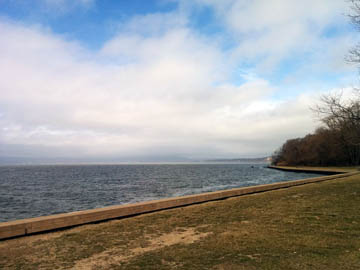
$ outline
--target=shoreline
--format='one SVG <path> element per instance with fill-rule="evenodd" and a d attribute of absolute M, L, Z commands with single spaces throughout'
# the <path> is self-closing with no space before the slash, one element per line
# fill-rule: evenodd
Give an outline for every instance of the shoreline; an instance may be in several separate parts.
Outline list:
<path fill-rule="evenodd" d="M 0 241 L 0 268 L 6 270 L 16 269 L 33 270 L 71 269 L 134 270 L 184 269 L 193 270 L 206 269 L 221 270 L 246 269 L 250 270 L 261 269 L 297 270 L 310 269 L 326 270 L 331 269 L 359 269 L 360 231 L 360 217 L 358 213 L 360 202 L 360 174 L 334 180 L 249 195 L 135 216 L 130 218 L 119 219 L 24 237 Z"/>
<path fill-rule="evenodd" d="M 296 172 L 315 173 L 331 175 L 338 174 L 346 173 L 352 171 L 356 171 L 356 169 L 352 168 L 347 168 L 347 169 L 339 167 L 319 167 L 299 166 L 284 166 L 268 165 L 267 168 L 279 170 L 284 171 Z"/>
<path fill-rule="evenodd" d="M 125 205 L 113 206 L 101 208 L 40 217 L 4 222 L 0 222 L 0 240 L 24 236 L 61 229 L 69 228 L 86 224 L 96 223 L 110 220 L 129 217 L 169 209 L 176 208 L 213 201 L 221 200 L 229 198 L 281 189 L 313 183 L 337 179 L 352 176 L 360 173 L 359 171 L 355 171 L 336 168 L 328 168 L 286 167 L 271 166 L 272 169 L 289 170 L 300 172 L 313 172 L 330 173 L 333 175 L 304 179 L 280 182 L 269 184 L 218 191 L 199 194 L 158 200 L 138 203 Z"/>

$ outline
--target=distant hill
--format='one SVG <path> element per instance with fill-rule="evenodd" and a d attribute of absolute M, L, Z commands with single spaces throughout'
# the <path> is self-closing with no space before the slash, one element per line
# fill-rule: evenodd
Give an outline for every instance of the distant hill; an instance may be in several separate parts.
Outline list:
<path fill-rule="evenodd" d="M 86 157 L 83 158 L 79 157 L 22 157 L 18 157 L 0 156 L 0 165 L 36 165 L 43 164 L 41 165 L 64 164 L 105 164 L 128 163 L 149 163 L 184 162 L 194 162 L 194 160 L 179 156 L 167 156 L 164 155 L 160 156 L 146 156 L 124 157 Z"/>
<path fill-rule="evenodd" d="M 147 163 L 153 163 L 182 162 L 196 163 L 203 162 L 225 162 L 252 163 L 266 163 L 270 162 L 269 157 L 251 158 L 219 159 L 192 159 L 184 157 L 178 156 L 142 156 L 122 158 L 108 158 L 104 157 L 92 158 L 89 157 L 85 158 L 65 158 L 57 157 L 59 158 L 51 157 L 15 157 L 1 156 L 0 154 L 0 165 L 27 165 L 50 164 L 105 164 L 124 163 L 122 162 L 131 163 L 136 163 L 140 162 Z"/>
<path fill-rule="evenodd" d="M 258 158 L 245 158 L 227 159 L 211 159 L 205 161 L 212 162 L 232 162 L 255 163 L 266 163 L 270 162 L 270 157 L 262 157 Z"/>

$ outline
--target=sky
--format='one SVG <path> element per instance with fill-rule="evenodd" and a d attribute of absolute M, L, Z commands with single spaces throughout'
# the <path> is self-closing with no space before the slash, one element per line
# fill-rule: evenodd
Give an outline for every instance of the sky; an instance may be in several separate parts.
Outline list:
<path fill-rule="evenodd" d="M 48 159 L 111 161 L 174 160 L 255 157 L 269 156 L 288 139 L 300 137 L 312 132 L 321 124 L 310 108 L 319 102 L 321 95 L 341 91 L 347 93 L 358 84 L 358 69 L 344 60 L 348 52 L 359 40 L 359 33 L 349 22 L 349 1 L 343 0 L 220 0 L 31 0 L 0 0 L 0 158 L 13 158 L 24 157 L 35 160 Z"/>

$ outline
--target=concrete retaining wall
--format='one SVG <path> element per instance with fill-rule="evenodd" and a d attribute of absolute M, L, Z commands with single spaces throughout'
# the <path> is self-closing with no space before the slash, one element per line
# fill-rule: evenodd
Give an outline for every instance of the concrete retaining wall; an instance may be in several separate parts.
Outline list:
<path fill-rule="evenodd" d="M 359 174 L 359 172 L 352 172 L 338 175 L 326 176 L 314 178 L 291 181 L 263 185 L 213 192 L 159 200 L 126 205 L 114 206 L 97 209 L 74 212 L 34 218 L 13 221 L 0 223 L 0 239 L 4 239 L 21 236 L 63 228 L 117 218 L 125 217 L 167 209 L 199 203 L 222 199 L 249 194 L 285 188 L 318 182 L 347 177 L 352 175 Z"/>
<path fill-rule="evenodd" d="M 299 172 L 313 173 L 317 173 L 325 175 L 331 175 L 344 173 L 349 172 L 349 170 L 338 168 L 331 168 L 311 167 L 303 167 L 283 166 L 275 166 L 269 165 L 268 168 L 286 171 Z"/>

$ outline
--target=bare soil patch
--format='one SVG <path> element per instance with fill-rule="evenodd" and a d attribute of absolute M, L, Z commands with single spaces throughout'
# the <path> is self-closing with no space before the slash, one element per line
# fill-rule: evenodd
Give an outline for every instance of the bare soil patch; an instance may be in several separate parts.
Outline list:
<path fill-rule="evenodd" d="M 158 236 L 156 235 L 150 235 L 146 236 L 148 242 L 147 246 L 141 247 L 137 247 L 132 249 L 122 250 L 122 248 L 116 248 L 116 247 L 77 262 L 73 269 L 79 270 L 98 269 L 108 269 L 112 265 L 118 265 L 124 262 L 126 262 L 135 257 L 143 254 L 147 252 L 153 251 L 174 245 L 179 244 L 190 244 L 195 242 L 208 235 L 210 233 L 200 233 L 196 232 L 193 228 L 189 228 L 181 231 L 176 231 Z"/>

